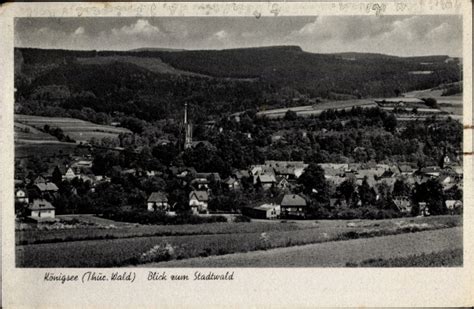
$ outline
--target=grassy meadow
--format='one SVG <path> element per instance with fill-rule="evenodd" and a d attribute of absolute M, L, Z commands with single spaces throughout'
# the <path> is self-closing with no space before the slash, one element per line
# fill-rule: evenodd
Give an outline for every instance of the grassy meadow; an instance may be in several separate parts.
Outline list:
<path fill-rule="evenodd" d="M 110 267 L 134 265 L 145 263 L 221 255 L 233 253 L 253 251 L 343 240 L 374 237 L 448 228 L 462 224 L 462 219 L 458 216 L 441 216 L 428 218 L 412 218 L 381 220 L 349 220 L 290 222 L 262 222 L 240 223 L 206 224 L 195 226 L 137 226 L 126 229 L 112 229 L 104 231 L 93 229 L 88 231 L 77 229 L 64 230 L 59 232 L 51 231 L 51 243 L 45 243 L 25 245 L 17 245 L 16 260 L 18 267 Z M 35 234 L 31 231 L 22 233 L 24 239 Z M 97 237 L 90 240 L 80 240 L 80 237 Z"/>

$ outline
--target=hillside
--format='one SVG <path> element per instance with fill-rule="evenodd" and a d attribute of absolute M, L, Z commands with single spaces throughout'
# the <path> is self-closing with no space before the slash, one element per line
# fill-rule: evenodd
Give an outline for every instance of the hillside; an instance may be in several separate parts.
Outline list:
<path fill-rule="evenodd" d="M 462 74 L 458 60 L 443 56 L 416 57 L 406 58 L 375 54 L 344 53 L 340 54 L 318 54 L 305 52 L 299 46 L 276 46 L 272 47 L 219 50 L 189 50 L 177 51 L 146 49 L 127 51 L 69 51 L 65 50 L 15 49 L 15 85 L 17 89 L 17 103 L 38 99 L 45 105 L 53 105 L 68 109 L 78 109 L 89 107 L 100 112 L 120 112 L 147 120 L 160 119 L 180 113 L 184 100 L 194 104 L 198 118 L 247 109 L 286 107 L 293 104 L 293 99 L 304 100 L 309 104 L 309 100 L 319 98 L 333 100 L 379 97 L 390 97 L 397 93 L 433 88 L 441 84 L 451 83 L 460 81 Z M 58 98 L 58 88 L 61 93 Z"/>

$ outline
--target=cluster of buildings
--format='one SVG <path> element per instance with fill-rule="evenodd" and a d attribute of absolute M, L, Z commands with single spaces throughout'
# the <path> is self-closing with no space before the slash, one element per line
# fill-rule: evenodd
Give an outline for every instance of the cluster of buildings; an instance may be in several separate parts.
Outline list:
<path fill-rule="evenodd" d="M 97 184 L 110 181 L 108 177 L 99 175 L 95 175 L 92 171 L 92 159 L 89 157 L 77 156 L 72 158 L 71 164 L 67 166 L 57 164 L 48 168 L 46 172 L 40 174 L 32 179 L 15 179 L 15 202 L 22 204 L 27 205 L 31 220 L 42 221 L 49 220 L 55 218 L 55 207 L 50 203 L 59 195 L 59 189 L 54 181 L 58 180 L 67 181 L 71 181 L 75 179 L 79 179 L 89 182 L 91 186 L 90 190 L 94 191 Z M 76 188 L 71 187 L 71 194 L 77 194 Z"/>

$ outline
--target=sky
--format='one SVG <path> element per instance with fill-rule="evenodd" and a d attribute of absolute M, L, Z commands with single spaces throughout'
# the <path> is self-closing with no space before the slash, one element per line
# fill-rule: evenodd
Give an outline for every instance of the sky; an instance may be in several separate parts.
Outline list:
<path fill-rule="evenodd" d="M 149 17 L 131 18 L 127 17 L 89 18 L 17 18 L 15 22 L 15 47 L 26 47 L 86 50 L 125 50 L 148 47 L 182 49 L 219 49 L 281 45 L 298 45 L 305 51 L 317 53 L 356 52 L 380 53 L 401 56 L 446 55 L 457 57 L 462 56 L 462 17 L 453 15 L 438 16 L 424 15 L 412 16 L 326 16 L 270 17 L 183 17 Z"/>

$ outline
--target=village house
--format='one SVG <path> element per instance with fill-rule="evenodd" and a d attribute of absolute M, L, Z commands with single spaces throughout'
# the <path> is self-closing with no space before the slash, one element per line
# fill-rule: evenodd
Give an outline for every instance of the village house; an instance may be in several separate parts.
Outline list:
<path fill-rule="evenodd" d="M 152 192 L 147 201 L 147 207 L 148 211 L 159 211 L 157 210 L 164 211 L 169 211 L 170 209 L 170 205 L 169 205 L 167 196 L 165 192 Z"/>
<path fill-rule="evenodd" d="M 306 200 L 302 197 L 298 195 L 294 194 L 286 194 L 283 198 L 280 204 L 281 210 L 281 218 L 305 218 L 307 213 L 307 205 Z"/>
<path fill-rule="evenodd" d="M 251 165 L 250 168 L 250 174 L 254 176 L 264 174 L 271 175 L 275 175 L 275 172 L 273 168 L 269 166 L 265 165 L 257 164 L 259 165 Z"/>
<path fill-rule="evenodd" d="M 241 189 L 241 185 L 239 180 L 233 177 L 229 177 L 225 179 L 224 182 L 225 187 L 229 189 L 230 190 L 239 190 Z"/>
<path fill-rule="evenodd" d="M 405 197 L 398 197 L 393 199 L 393 203 L 398 210 L 402 213 L 404 213 L 406 214 L 411 212 L 412 207 L 411 203 L 409 199 Z"/>
<path fill-rule="evenodd" d="M 191 181 L 191 186 L 196 190 L 209 190 L 209 182 L 207 178 L 196 178 Z"/>
<path fill-rule="evenodd" d="M 244 207 L 242 210 L 242 214 L 249 217 L 253 218 L 262 219 L 278 219 L 280 216 L 280 205 L 279 205 L 271 203 L 269 204 L 265 204 L 255 207 Z"/>
<path fill-rule="evenodd" d="M 189 206 L 190 206 L 193 213 L 196 214 L 204 213 L 208 213 L 208 206 L 209 196 L 207 191 L 203 191 L 195 190 L 190 192 L 189 197 Z"/>
<path fill-rule="evenodd" d="M 419 207 L 419 216 L 430 216 L 430 214 L 428 206 L 426 202 L 420 202 L 418 203 Z"/>
<path fill-rule="evenodd" d="M 398 166 L 399 171 L 402 176 L 410 176 L 412 175 L 414 171 L 412 167 L 409 165 L 406 164 L 402 164 Z"/>
<path fill-rule="evenodd" d="M 276 178 L 277 182 L 276 183 L 276 187 L 281 191 L 289 191 L 291 186 L 291 185 L 287 178 L 281 176 L 277 176 Z"/>
<path fill-rule="evenodd" d="M 74 168 L 70 167 L 66 170 L 66 171 L 64 175 L 62 177 L 63 180 L 65 180 L 69 181 L 77 177 L 76 172 L 75 174 Z"/>
<path fill-rule="evenodd" d="M 39 183 L 34 186 L 34 187 L 37 191 L 41 197 L 51 197 L 59 190 L 55 183 L 49 182 L 45 182 L 47 183 Z"/>
<path fill-rule="evenodd" d="M 38 220 L 39 219 L 54 219 L 55 217 L 55 207 L 52 206 L 51 203 L 43 199 L 35 199 L 29 207 L 31 214 L 30 218 Z"/>
<path fill-rule="evenodd" d="M 34 185 L 43 183 L 43 184 L 47 182 L 47 181 L 44 177 L 40 175 L 41 176 L 37 176 L 34 180 L 33 183 Z"/>
<path fill-rule="evenodd" d="M 439 177 L 441 171 L 439 167 L 435 166 L 428 166 L 430 167 L 425 167 L 420 170 L 420 173 L 427 176 L 434 177 Z"/>
<path fill-rule="evenodd" d="M 446 200 L 445 203 L 447 208 L 450 213 L 450 214 L 454 214 L 460 210 L 461 210 L 463 205 L 462 201 L 458 200 Z"/>
<path fill-rule="evenodd" d="M 221 182 L 222 180 L 219 173 L 215 172 L 211 172 L 207 173 L 199 172 L 201 173 L 196 173 L 196 178 L 204 178 L 208 180 L 210 182 Z"/>
<path fill-rule="evenodd" d="M 283 176 L 289 179 L 296 179 L 300 177 L 306 168 L 307 168 L 308 164 L 306 164 L 302 161 L 280 161 L 269 160 L 265 161 L 265 166 L 273 169 L 275 174 Z"/>
<path fill-rule="evenodd" d="M 251 175 L 249 171 L 247 170 L 234 170 L 232 176 L 236 178 L 236 179 L 240 181 L 245 178 L 250 178 Z"/>
<path fill-rule="evenodd" d="M 22 189 L 17 189 L 15 193 L 15 202 L 22 203 L 29 203 L 29 200 L 26 191 Z"/>
<path fill-rule="evenodd" d="M 254 181 L 255 185 L 260 186 L 263 190 L 267 190 L 271 188 L 276 182 L 276 179 L 274 175 L 263 174 L 261 175 L 254 176 Z"/>

